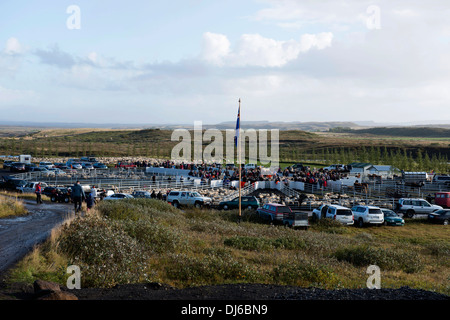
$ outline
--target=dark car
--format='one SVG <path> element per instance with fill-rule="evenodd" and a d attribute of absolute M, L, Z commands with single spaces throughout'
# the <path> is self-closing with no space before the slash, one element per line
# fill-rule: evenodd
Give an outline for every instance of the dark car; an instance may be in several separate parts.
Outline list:
<path fill-rule="evenodd" d="M 244 196 L 242 197 L 241 198 L 241 208 L 244 209 L 257 209 L 260 205 L 259 201 L 256 197 L 252 196 Z M 225 209 L 223 210 L 234 209 L 238 209 L 239 207 L 239 197 L 237 197 L 229 201 L 223 201 L 219 203 L 219 209 Z"/>
<path fill-rule="evenodd" d="M 107 164 L 101 163 L 97 162 L 99 163 L 94 163 L 93 165 L 94 169 L 106 169 L 109 168 L 105 165 Z"/>
<path fill-rule="evenodd" d="M 25 163 L 17 162 L 15 162 L 11 164 L 10 169 L 11 172 L 24 172 L 26 171 L 25 167 Z"/>
<path fill-rule="evenodd" d="M 400 217 L 393 211 L 389 209 L 382 209 L 382 211 L 384 215 L 384 225 L 399 226 L 403 226 L 405 222 L 404 221 L 401 217 Z"/>
<path fill-rule="evenodd" d="M 27 172 L 32 171 L 33 168 L 37 168 L 37 165 L 34 163 L 28 163 L 26 164 L 25 165 L 25 171 Z"/>
<path fill-rule="evenodd" d="M 16 178 L 7 177 L 3 177 L 3 181 L 0 182 L 0 189 L 3 190 L 11 191 L 15 191 L 19 190 L 16 188 L 26 185 L 27 182 L 24 180 Z"/>
<path fill-rule="evenodd" d="M 450 218 L 450 209 L 442 209 L 429 214 L 428 215 L 428 221 L 432 223 L 447 225 L 449 224 Z"/>
<path fill-rule="evenodd" d="M 151 198 L 151 193 L 147 191 L 134 191 L 132 194 L 133 197 L 136 198 Z"/>
<path fill-rule="evenodd" d="M 9 169 L 11 165 L 13 162 L 14 161 L 8 160 L 7 160 L 3 162 L 3 169 Z"/>

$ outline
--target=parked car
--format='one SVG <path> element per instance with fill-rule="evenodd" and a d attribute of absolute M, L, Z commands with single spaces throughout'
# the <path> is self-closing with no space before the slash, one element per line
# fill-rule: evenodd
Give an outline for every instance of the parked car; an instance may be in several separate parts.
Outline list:
<path fill-rule="evenodd" d="M 7 176 L 3 176 L 2 179 L 2 181 L 0 181 L 0 190 L 13 191 L 18 191 L 18 188 L 20 188 L 27 184 L 26 183 L 28 181 L 17 178 Z"/>
<path fill-rule="evenodd" d="M 3 163 L 3 169 L 10 169 L 10 167 L 13 162 L 14 161 L 9 160 L 5 160 Z"/>
<path fill-rule="evenodd" d="M 308 212 L 295 212 L 291 210 L 291 212 L 287 213 L 284 214 L 283 219 L 283 225 L 287 227 L 296 228 L 301 228 L 305 230 L 307 230 L 309 226 L 308 216 Z"/>
<path fill-rule="evenodd" d="M 23 186 L 17 188 L 18 191 L 24 193 L 34 193 L 36 188 L 36 185 L 40 182 L 35 181 L 33 182 L 28 182 Z M 41 182 L 41 186 L 42 190 L 46 187 L 48 187 L 47 183 L 43 182 Z"/>
<path fill-rule="evenodd" d="M 129 199 L 133 199 L 133 196 L 129 194 L 121 193 L 115 193 L 104 198 L 102 199 L 104 200 L 116 200 Z"/>
<path fill-rule="evenodd" d="M 25 163 L 17 162 L 13 162 L 10 166 L 10 171 L 13 172 L 26 172 Z"/>
<path fill-rule="evenodd" d="M 93 164 L 94 169 L 108 169 L 107 165 L 103 163 L 98 162 Z"/>
<path fill-rule="evenodd" d="M 244 196 L 242 197 L 241 198 L 241 208 L 246 209 L 257 209 L 260 205 L 259 201 L 256 197 L 252 196 Z M 219 203 L 219 209 L 224 210 L 232 209 L 236 209 L 239 208 L 239 197 L 237 197 L 233 199 L 228 201 L 223 201 Z"/>
<path fill-rule="evenodd" d="M 135 198 L 151 198 L 151 193 L 147 191 L 134 191 L 133 193 L 132 191 L 132 196 Z"/>
<path fill-rule="evenodd" d="M 343 171 L 344 169 L 344 165 L 340 164 L 333 164 L 329 166 L 323 168 L 323 170 L 327 170 L 329 171 L 333 170 L 338 171 Z"/>
<path fill-rule="evenodd" d="M 83 168 L 81 163 L 77 162 L 73 162 L 70 164 L 70 168 L 75 169 L 81 169 Z"/>
<path fill-rule="evenodd" d="M 204 197 L 197 192 L 191 191 L 171 191 L 167 196 L 166 201 L 170 203 L 175 207 L 188 206 L 194 206 L 200 208 L 204 206 L 208 207 L 212 204 L 212 199 L 208 197 Z"/>
<path fill-rule="evenodd" d="M 342 206 L 336 205 L 325 204 L 313 210 L 313 219 L 317 219 L 328 218 L 336 220 L 340 222 L 345 225 L 354 225 L 354 216 L 352 210 L 348 208 Z"/>
<path fill-rule="evenodd" d="M 257 213 L 259 217 L 272 223 L 278 223 L 282 224 L 283 222 L 284 214 L 287 214 L 292 212 L 292 210 L 287 206 L 279 204 L 273 203 L 269 203 L 264 205 L 264 206 L 257 209 Z"/>
<path fill-rule="evenodd" d="M 66 175 L 66 172 L 59 168 L 50 168 L 48 173 L 52 175 L 58 176 L 62 175 Z"/>
<path fill-rule="evenodd" d="M 87 169 L 91 170 L 89 169 L 94 169 L 93 165 L 91 165 L 93 164 L 88 162 L 85 162 L 81 163 L 81 165 L 83 169 Z"/>
<path fill-rule="evenodd" d="M 381 209 L 383 213 L 384 217 L 384 225 L 397 226 L 403 226 L 405 222 L 404 221 L 404 220 L 393 211 L 389 209 Z"/>
<path fill-rule="evenodd" d="M 428 214 L 428 221 L 432 223 L 442 224 L 444 225 L 448 225 L 450 220 L 450 209 L 443 209 L 432 213 Z"/>
<path fill-rule="evenodd" d="M 30 164 L 25 164 L 25 171 L 27 172 L 31 171 L 31 168 L 37 168 L 38 166 L 37 164 L 33 163 L 28 163 Z"/>
<path fill-rule="evenodd" d="M 437 192 L 435 195 L 434 202 L 436 205 L 440 205 L 441 206 L 444 208 L 450 208 L 450 192 Z"/>
<path fill-rule="evenodd" d="M 416 214 L 427 214 L 443 209 L 440 205 L 432 205 L 427 201 L 423 199 L 404 198 L 400 198 L 397 204 L 396 212 L 403 213 L 405 217 L 412 218 Z"/>
<path fill-rule="evenodd" d="M 54 164 L 50 162 L 42 161 L 39 163 L 39 167 L 42 168 L 44 168 L 49 169 L 54 167 Z"/>
<path fill-rule="evenodd" d="M 358 227 L 362 227 L 367 224 L 376 225 L 381 226 L 384 221 L 384 216 L 382 211 L 379 207 L 371 206 L 358 205 L 351 208 L 353 214 L 355 222 Z"/>

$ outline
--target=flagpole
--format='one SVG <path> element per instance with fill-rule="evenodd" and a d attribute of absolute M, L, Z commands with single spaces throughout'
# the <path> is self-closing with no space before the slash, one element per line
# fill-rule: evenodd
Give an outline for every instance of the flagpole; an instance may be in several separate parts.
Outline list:
<path fill-rule="evenodd" d="M 241 164 L 241 133 L 240 135 L 241 127 L 241 120 L 239 120 L 239 126 L 238 131 L 239 129 L 238 143 L 239 161 L 238 166 L 239 164 L 239 220 L 238 220 L 240 223 L 241 219 L 241 180 L 242 182 L 241 169 L 242 165 Z M 240 116 L 240 110 L 241 104 L 241 100 L 239 97 L 239 118 Z"/>

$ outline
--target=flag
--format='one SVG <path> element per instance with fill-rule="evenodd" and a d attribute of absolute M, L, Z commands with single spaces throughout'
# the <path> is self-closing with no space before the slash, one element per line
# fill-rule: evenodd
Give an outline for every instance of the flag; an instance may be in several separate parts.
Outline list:
<path fill-rule="evenodd" d="M 239 105 L 238 112 L 236 126 L 236 131 L 234 139 L 235 141 L 235 146 L 238 146 L 239 133 L 240 125 L 240 107 Z"/>

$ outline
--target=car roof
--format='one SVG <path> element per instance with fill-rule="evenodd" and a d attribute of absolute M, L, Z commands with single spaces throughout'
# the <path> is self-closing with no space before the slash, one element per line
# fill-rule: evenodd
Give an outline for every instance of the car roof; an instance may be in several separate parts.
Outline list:
<path fill-rule="evenodd" d="M 345 206 L 331 204 L 331 205 L 328 206 L 330 207 L 334 207 L 338 209 L 349 209 L 350 211 L 350 208 L 344 207 Z"/>
<path fill-rule="evenodd" d="M 276 203 L 267 203 L 267 205 L 278 206 L 283 206 L 283 207 L 287 205 L 284 205 Z"/>

